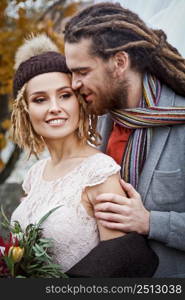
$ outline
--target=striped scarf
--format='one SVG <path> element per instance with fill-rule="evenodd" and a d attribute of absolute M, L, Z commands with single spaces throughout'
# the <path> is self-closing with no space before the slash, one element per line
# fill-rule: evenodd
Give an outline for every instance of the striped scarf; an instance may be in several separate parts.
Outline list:
<path fill-rule="evenodd" d="M 159 81 L 153 76 L 149 74 L 145 74 L 143 81 L 143 97 L 139 108 L 127 109 L 112 110 L 111 115 L 114 121 L 122 126 L 127 128 L 134 129 L 130 137 L 123 157 L 122 164 L 121 174 L 123 179 L 127 182 L 130 182 L 137 190 L 139 177 L 145 161 L 148 155 L 150 148 L 152 137 L 153 132 L 152 127 L 163 126 L 175 125 L 180 124 L 185 124 L 185 107 L 157 107 L 160 98 L 161 92 L 161 85 Z"/>

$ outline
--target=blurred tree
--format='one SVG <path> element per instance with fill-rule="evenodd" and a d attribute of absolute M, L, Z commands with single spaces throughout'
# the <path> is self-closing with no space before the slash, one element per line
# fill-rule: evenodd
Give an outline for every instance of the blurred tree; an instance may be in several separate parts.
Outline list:
<path fill-rule="evenodd" d="M 14 57 L 16 50 L 21 44 L 24 38 L 30 34 L 30 32 L 36 33 L 41 32 L 45 32 L 55 41 L 62 52 L 63 52 L 63 41 L 61 33 L 62 31 L 62 21 L 75 13 L 80 3 L 72 3 L 65 0 L 56 1 L 52 0 L 48 1 L 44 0 L 1 0 L 0 3 L 0 184 L 4 182 L 11 173 L 20 155 L 21 151 L 16 145 L 10 154 L 7 162 L 4 162 L 1 155 L 2 150 L 6 147 L 9 136 L 10 120 L 11 102 L 12 80 L 14 71 L 13 67 L 14 63 Z"/>
<path fill-rule="evenodd" d="M 6 13 L 10 2 L 9 0 L 1 0 L 0 5 L 0 70 L 0 152 L 6 147 L 7 143 L 7 136 L 8 130 L 10 126 L 10 103 L 9 98 L 11 94 L 12 85 L 14 54 L 15 49 L 18 47 L 27 33 L 34 30 L 33 26 L 34 22 L 30 22 L 30 17 L 26 16 L 26 11 L 24 8 L 18 7 L 20 5 L 21 1 L 17 0 L 14 5 L 17 7 L 17 15 L 10 16 Z M 9 175 L 14 165 L 20 154 L 20 151 L 16 146 L 13 152 L 12 152 L 6 166 L 0 156 L 0 183 L 2 183 Z M 22 1 L 23 3 L 27 1 Z"/>

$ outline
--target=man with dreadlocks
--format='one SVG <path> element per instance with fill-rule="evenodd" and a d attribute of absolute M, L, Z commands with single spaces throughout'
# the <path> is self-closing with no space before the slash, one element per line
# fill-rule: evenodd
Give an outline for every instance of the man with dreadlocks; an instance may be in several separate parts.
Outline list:
<path fill-rule="evenodd" d="M 68 21 L 65 28 L 65 52 L 68 66 L 73 74 L 73 88 L 78 89 L 85 99 L 91 112 L 100 115 L 100 126 L 102 137 L 102 150 L 113 157 L 121 165 L 122 185 L 128 197 L 119 196 L 114 194 L 104 194 L 97 196 L 95 214 L 104 226 L 126 232 L 137 232 L 147 237 L 151 246 L 159 256 L 159 265 L 153 277 L 185 277 L 185 241 L 184 237 L 185 225 L 185 125 L 185 61 L 174 47 L 169 44 L 163 31 L 150 29 L 136 14 L 124 8 L 119 4 L 104 2 L 86 8 Z"/>

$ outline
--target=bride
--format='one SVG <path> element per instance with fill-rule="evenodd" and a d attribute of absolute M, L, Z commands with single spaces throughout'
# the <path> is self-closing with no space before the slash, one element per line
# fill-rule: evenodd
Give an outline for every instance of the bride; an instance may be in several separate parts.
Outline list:
<path fill-rule="evenodd" d="M 112 158 L 102 153 L 95 148 L 99 136 L 96 130 L 96 116 L 88 114 L 84 101 L 71 89 L 71 74 L 66 65 L 65 57 L 59 53 L 55 45 L 44 34 L 27 40 L 20 48 L 16 54 L 16 71 L 14 79 L 14 100 L 12 116 L 12 127 L 14 140 L 20 147 L 29 151 L 29 155 L 33 154 L 38 156 L 46 146 L 50 154 L 49 158 L 40 160 L 30 168 L 23 182 L 23 189 L 26 195 L 13 213 L 11 221 L 18 220 L 23 229 L 30 223 L 35 223 L 52 208 L 60 206 L 55 212 L 50 215 L 43 225 L 43 236 L 53 239 L 53 258 L 55 262 L 61 265 L 64 272 L 69 272 L 78 263 L 77 271 L 72 271 L 73 276 L 80 271 L 82 276 L 125 276 L 129 274 L 133 276 L 151 276 L 157 266 L 157 257 L 149 247 L 143 236 L 135 233 L 125 234 L 121 232 L 104 228 L 94 217 L 94 209 L 95 199 L 98 194 L 107 192 L 124 195 L 119 181 L 120 177 L 119 173 L 120 167 Z M 100 259 L 104 262 L 104 266 L 100 265 Z M 130 266 L 128 262 L 131 255 Z"/>

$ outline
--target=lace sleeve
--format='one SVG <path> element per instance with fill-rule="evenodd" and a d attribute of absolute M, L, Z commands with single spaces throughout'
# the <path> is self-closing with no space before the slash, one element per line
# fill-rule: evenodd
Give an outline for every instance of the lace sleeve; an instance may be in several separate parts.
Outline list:
<path fill-rule="evenodd" d="M 88 162 L 88 174 L 87 179 L 86 186 L 93 186 L 99 184 L 100 184 L 106 181 L 108 177 L 120 171 L 121 167 L 109 156 L 102 153 L 98 153 L 97 155 Z"/>
<path fill-rule="evenodd" d="M 31 188 L 31 178 L 32 168 L 34 167 L 31 167 L 28 171 L 26 175 L 22 184 L 22 187 L 25 193 L 28 194 Z"/>
<path fill-rule="evenodd" d="M 39 160 L 41 161 L 36 162 L 28 171 L 23 181 L 22 186 L 23 190 L 27 195 L 30 192 L 31 188 L 32 185 L 34 180 L 38 178 L 38 174 L 41 167 L 41 163 L 42 165 L 44 160 Z"/>

